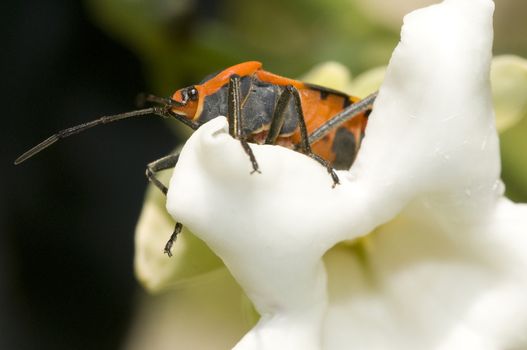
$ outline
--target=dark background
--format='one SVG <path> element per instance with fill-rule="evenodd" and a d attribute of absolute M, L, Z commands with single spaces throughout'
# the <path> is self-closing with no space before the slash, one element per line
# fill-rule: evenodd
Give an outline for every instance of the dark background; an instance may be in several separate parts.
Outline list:
<path fill-rule="evenodd" d="M 140 63 L 136 56 L 93 25 L 80 1 L 60 0 L 14 1 L 3 14 L 4 37 L 3 50 L 2 169 L 0 261 L 0 349 L 119 349 L 128 326 L 135 297 L 140 290 L 133 276 L 133 231 L 142 203 L 146 179 L 144 175 L 144 164 L 169 152 L 178 142 L 163 122 L 155 118 L 144 118 L 101 127 L 63 141 L 16 168 L 11 162 L 21 153 L 57 130 L 90 120 L 104 113 L 112 114 L 133 109 L 136 93 L 147 90 Z"/>
<path fill-rule="evenodd" d="M 291 2 L 284 7 L 282 1 L 255 2 L 200 0 L 186 1 L 191 5 L 172 12 L 164 8 L 170 1 L 135 1 L 140 5 L 124 8 L 121 1 L 26 0 L 2 2 L 1 23 L 3 36 L 2 51 L 2 140 L 0 216 L 0 349 L 115 349 L 121 347 L 133 317 L 133 308 L 143 292 L 133 276 L 133 236 L 147 181 L 144 175 L 145 164 L 166 154 L 181 142 L 164 122 L 155 118 L 142 118 L 99 127 L 62 141 L 15 168 L 13 162 L 21 153 L 57 131 L 101 116 L 135 109 L 134 101 L 138 93 L 146 91 L 165 95 L 178 88 L 200 80 L 206 74 L 245 60 L 260 59 L 272 70 L 293 76 L 304 72 L 315 63 L 334 57 L 339 40 L 349 40 L 317 29 L 327 27 L 332 20 L 332 12 L 324 13 L 325 5 L 315 2 L 298 10 L 303 1 Z M 370 59 L 340 51 L 340 56 L 350 57 L 348 64 L 364 68 L 364 62 L 376 63 Z M 378 32 L 395 40 L 397 35 L 381 28 Z M 271 13 L 274 24 L 270 23 L 265 13 Z M 300 57 L 299 52 L 311 52 Z"/>
<path fill-rule="evenodd" d="M 101 116 L 135 109 L 136 93 L 145 91 L 164 95 L 197 81 L 209 73 L 239 62 L 255 59 L 263 61 L 268 70 L 291 77 L 299 76 L 315 64 L 329 59 L 342 61 L 355 73 L 385 63 L 398 40 L 398 23 L 393 26 L 376 25 L 354 10 L 353 1 L 277 0 L 252 1 L 242 0 L 25 0 L 1 2 L 0 14 L 3 37 L 0 66 L 2 70 L 0 226 L 0 349 L 116 349 L 121 347 L 133 318 L 135 305 L 144 293 L 133 276 L 133 236 L 147 181 L 144 175 L 145 165 L 169 152 L 182 141 L 164 122 L 155 118 L 143 118 L 102 126 L 60 142 L 27 162 L 15 167 L 13 160 L 30 147 L 57 131 Z M 522 154 L 521 142 L 525 143 L 525 130 L 503 136 L 505 178 L 516 199 L 526 201 L 527 191 L 524 173 L 518 172 L 518 154 Z M 523 17 L 514 22 L 508 14 L 497 20 L 497 53 L 527 54 Z M 509 13 L 517 17 L 525 11 L 516 8 L 521 2 L 508 1 Z M 508 9 L 498 3 L 498 12 Z M 510 23 L 523 23 L 521 29 Z M 179 7 L 166 4 L 187 4 Z"/>

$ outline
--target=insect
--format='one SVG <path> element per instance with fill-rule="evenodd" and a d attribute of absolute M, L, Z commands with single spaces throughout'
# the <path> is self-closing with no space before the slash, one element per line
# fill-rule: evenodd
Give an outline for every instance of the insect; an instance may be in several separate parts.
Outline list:
<path fill-rule="evenodd" d="M 61 139 L 81 132 L 95 126 L 129 118 L 155 115 L 178 120 L 195 130 L 208 121 L 220 115 L 227 115 L 230 135 L 237 139 L 248 156 L 254 172 L 260 172 L 257 160 L 248 143 L 267 144 L 275 144 L 293 149 L 310 157 L 325 167 L 332 178 L 334 187 L 340 181 L 334 169 L 345 169 L 350 167 L 354 159 L 363 136 L 368 117 L 377 94 L 375 93 L 362 100 L 338 91 L 279 76 L 263 70 L 261 62 L 251 61 L 233 66 L 206 78 L 199 84 L 177 90 L 169 99 L 150 95 L 143 96 L 143 102 L 151 103 L 155 106 L 120 114 L 107 116 L 60 131 L 33 147 L 15 160 L 15 164 L 19 164 Z M 168 188 L 155 177 L 157 172 L 175 167 L 179 154 L 170 154 L 147 165 L 146 175 L 149 180 L 166 195 Z M 182 224 L 178 222 L 164 250 L 171 257 L 171 248 L 182 228 Z"/>

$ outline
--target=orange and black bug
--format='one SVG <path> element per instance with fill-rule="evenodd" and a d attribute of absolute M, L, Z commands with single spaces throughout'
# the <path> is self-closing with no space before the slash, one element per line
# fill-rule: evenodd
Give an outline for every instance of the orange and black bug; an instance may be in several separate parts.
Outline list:
<path fill-rule="evenodd" d="M 376 93 L 362 100 L 338 91 L 279 76 L 263 70 L 260 62 L 251 61 L 235 65 L 207 78 L 199 84 L 178 90 L 169 98 L 163 98 L 150 95 L 144 96 L 144 101 L 157 104 L 153 107 L 115 115 L 102 117 L 96 120 L 60 131 L 29 150 L 16 159 L 15 164 L 21 163 L 61 139 L 81 132 L 94 126 L 133 117 L 152 115 L 177 119 L 195 130 L 211 119 L 221 115 L 227 115 L 230 135 L 239 140 L 243 148 L 250 158 L 254 172 L 259 172 L 258 164 L 248 143 L 269 144 L 276 144 L 296 150 L 310 157 L 326 167 L 335 185 L 340 182 L 333 168 L 344 169 L 351 166 L 360 143 Z M 167 189 L 155 176 L 156 172 L 174 167 L 178 159 L 178 154 L 171 154 L 147 165 L 146 174 L 149 180 L 166 195 Z M 182 223 L 177 223 L 174 232 L 165 247 L 165 251 L 170 257 L 171 247 L 182 227 Z"/>

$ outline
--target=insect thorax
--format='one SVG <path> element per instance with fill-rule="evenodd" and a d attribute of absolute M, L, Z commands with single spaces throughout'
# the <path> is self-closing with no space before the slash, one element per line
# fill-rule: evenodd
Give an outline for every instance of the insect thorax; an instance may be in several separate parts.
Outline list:
<path fill-rule="evenodd" d="M 279 98 L 284 88 L 283 86 L 263 82 L 254 75 L 241 78 L 240 90 L 241 94 L 241 115 L 244 135 L 249 136 L 259 133 L 268 129 Z M 219 90 L 212 94 L 205 97 L 202 111 L 198 119 L 200 124 L 204 123 L 218 116 L 226 116 L 228 112 L 228 84 L 224 84 Z M 285 121 L 280 133 L 282 135 L 288 135 L 294 132 L 298 126 L 298 119 L 293 100 L 290 100 L 285 112 Z"/>

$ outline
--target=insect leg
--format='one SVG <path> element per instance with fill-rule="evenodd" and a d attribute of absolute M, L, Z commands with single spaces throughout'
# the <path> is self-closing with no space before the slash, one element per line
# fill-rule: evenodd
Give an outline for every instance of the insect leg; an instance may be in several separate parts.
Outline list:
<path fill-rule="evenodd" d="M 272 144 L 274 145 L 280 133 L 282 128 L 285 121 L 286 114 L 284 112 L 289 103 L 290 99 L 292 95 L 290 91 L 286 88 L 281 94 L 277 103 L 271 120 L 271 124 L 264 144 Z"/>
<path fill-rule="evenodd" d="M 166 195 L 168 190 L 166 186 L 156 177 L 155 173 L 164 170 L 172 168 L 176 165 L 180 154 L 171 154 L 166 156 L 152 162 L 147 165 L 146 171 L 146 175 L 149 181 L 155 186 L 164 194 Z"/>
<path fill-rule="evenodd" d="M 322 138 L 340 125 L 369 110 L 371 111 L 374 102 L 377 96 L 378 92 L 376 92 L 363 99 L 351 105 L 339 113 L 334 116 L 321 126 L 309 135 L 309 143 L 312 144 Z"/>
<path fill-rule="evenodd" d="M 170 258 L 172 255 L 172 254 L 171 250 L 173 245 L 176 240 L 178 235 L 182 230 L 183 226 L 181 223 L 177 222 L 174 229 L 173 233 L 172 233 L 170 238 L 167 242 L 164 248 L 164 253 L 168 255 Z"/>
<path fill-rule="evenodd" d="M 301 104 L 301 100 L 298 91 L 294 86 L 288 85 L 282 94 L 287 93 L 292 95 L 299 122 L 301 138 L 300 144 L 296 146 L 300 152 L 305 154 L 313 159 L 318 162 L 326 168 L 328 172 L 331 176 L 333 181 L 333 187 L 340 183 L 338 176 L 335 171 L 331 166 L 329 162 L 324 159 L 313 152 L 310 145 L 307 129 Z"/>
<path fill-rule="evenodd" d="M 250 159 L 253 169 L 254 170 L 250 173 L 259 172 L 259 167 L 253 152 L 249 145 L 243 132 L 241 109 L 240 77 L 237 75 L 232 75 L 229 80 L 228 93 L 228 115 L 227 115 L 229 127 L 229 134 L 234 138 L 239 140 L 245 152 L 246 152 Z"/>
<path fill-rule="evenodd" d="M 166 195 L 167 191 L 167 187 L 159 181 L 155 174 L 157 172 L 175 167 L 179 158 L 179 154 L 171 154 L 152 162 L 147 165 L 146 174 L 147 178 L 159 189 Z M 171 249 L 173 245 L 176 240 L 178 235 L 182 230 L 183 226 L 180 222 L 176 222 L 174 230 L 169 239 L 165 245 L 164 249 L 164 253 L 171 257 L 172 255 Z"/>

